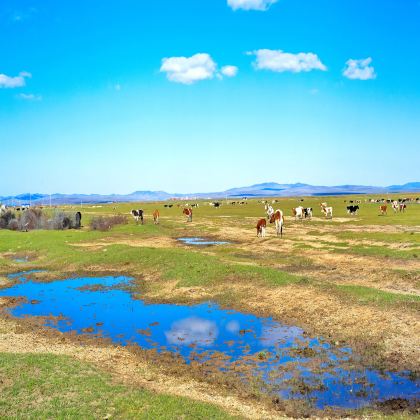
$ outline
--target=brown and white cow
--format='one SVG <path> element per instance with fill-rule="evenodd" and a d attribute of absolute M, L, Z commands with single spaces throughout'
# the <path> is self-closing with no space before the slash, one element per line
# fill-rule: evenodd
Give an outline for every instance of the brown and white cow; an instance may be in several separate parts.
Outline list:
<path fill-rule="evenodd" d="M 264 218 L 259 220 L 256 226 L 257 232 L 257 237 L 262 236 L 260 237 L 265 237 L 266 235 L 266 219 Z"/>
<path fill-rule="evenodd" d="M 387 213 L 387 205 L 381 205 L 380 207 L 379 205 L 379 210 L 381 214 L 382 215 L 386 215 Z"/>
<path fill-rule="evenodd" d="M 192 209 L 190 208 L 187 208 L 183 209 L 183 214 L 187 216 L 187 222 L 192 222 Z"/>
<path fill-rule="evenodd" d="M 270 219 L 270 223 L 275 223 L 276 230 L 277 236 L 282 236 L 284 221 L 283 211 L 281 210 L 277 210 L 271 215 Z"/>
<path fill-rule="evenodd" d="M 325 206 L 326 203 L 321 203 L 321 210 L 324 214 L 326 218 L 330 217 L 332 220 L 333 214 L 333 209 L 330 205 L 330 207 Z"/>
<path fill-rule="evenodd" d="M 303 220 L 305 215 L 304 208 L 301 206 L 300 206 L 296 208 L 292 208 L 292 213 L 295 218 L 295 220 L 299 219 Z"/>

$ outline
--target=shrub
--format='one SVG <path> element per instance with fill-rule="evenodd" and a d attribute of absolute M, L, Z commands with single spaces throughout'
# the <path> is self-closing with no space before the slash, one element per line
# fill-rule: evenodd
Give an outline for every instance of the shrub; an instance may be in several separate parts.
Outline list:
<path fill-rule="evenodd" d="M 15 215 L 12 211 L 8 210 L 0 215 L 0 229 L 7 229 L 11 221 L 15 219 Z"/>
<path fill-rule="evenodd" d="M 10 210 L 5 212 L 0 215 L 0 229 L 20 230 L 25 231 L 37 229 L 44 229 L 59 230 L 77 228 L 81 227 L 77 223 L 76 214 L 69 213 L 65 213 L 61 211 L 56 211 L 51 218 L 48 219 L 46 214 L 40 208 L 29 208 L 16 215 L 16 213 Z"/>
<path fill-rule="evenodd" d="M 42 229 L 45 224 L 45 218 L 41 209 L 31 208 L 26 210 L 20 215 L 19 220 L 19 226 L 21 230 L 27 230 Z"/>
<path fill-rule="evenodd" d="M 14 218 L 10 220 L 8 225 L 8 229 L 15 231 L 17 231 L 19 229 L 19 225 L 18 221 Z"/>
<path fill-rule="evenodd" d="M 74 228 L 76 224 L 75 220 L 75 216 L 76 215 L 72 216 L 61 211 L 56 211 L 51 219 L 49 219 L 46 228 L 49 229 L 58 230 L 69 229 Z"/>
<path fill-rule="evenodd" d="M 90 222 L 90 226 L 92 230 L 106 231 L 111 229 L 113 226 L 121 224 L 126 224 L 127 222 L 127 217 L 123 215 L 115 215 L 117 216 L 105 217 L 103 216 L 93 217 Z"/>

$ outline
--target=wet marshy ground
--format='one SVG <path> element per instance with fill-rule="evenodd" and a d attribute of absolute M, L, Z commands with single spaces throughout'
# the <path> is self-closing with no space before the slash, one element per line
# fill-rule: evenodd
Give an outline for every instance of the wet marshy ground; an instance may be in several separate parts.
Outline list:
<path fill-rule="evenodd" d="M 17 317 L 44 317 L 46 325 L 56 328 L 63 332 L 75 331 L 81 334 L 99 334 L 123 345 L 136 344 L 145 349 L 156 349 L 161 352 L 166 351 L 178 354 L 188 363 L 205 363 L 222 372 L 232 372 L 245 381 L 257 380 L 262 391 L 276 394 L 283 398 L 300 398 L 320 409 L 329 406 L 345 408 L 358 408 L 380 401 L 399 398 L 413 399 L 419 396 L 419 383 L 406 372 L 397 373 L 381 372 L 362 368 L 357 363 L 357 358 L 349 348 L 337 348 L 318 338 L 309 337 L 298 327 L 284 325 L 270 319 L 223 309 L 214 304 L 208 303 L 191 306 L 167 304 L 148 304 L 133 298 L 130 292 L 130 279 L 126 277 L 81 278 L 61 280 L 45 283 L 35 282 L 30 279 L 31 272 L 9 275 L 14 285 L 0 291 L 0 296 L 15 297 L 24 297 L 26 301 L 11 309 L 11 314 Z"/>
<path fill-rule="evenodd" d="M 230 243 L 231 242 L 224 241 L 220 241 L 209 239 L 198 237 L 184 237 L 176 239 L 186 245 L 199 246 L 225 245 Z"/>

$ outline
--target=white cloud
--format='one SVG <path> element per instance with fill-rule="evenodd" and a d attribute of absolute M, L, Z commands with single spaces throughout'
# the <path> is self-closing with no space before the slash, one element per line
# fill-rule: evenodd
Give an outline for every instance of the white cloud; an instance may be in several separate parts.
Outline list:
<path fill-rule="evenodd" d="M 33 76 L 30 73 L 26 72 L 22 72 L 17 76 L 13 76 L 15 77 L 4 75 L 6 74 L 0 74 L 0 88 L 16 88 L 25 86 L 26 83 L 25 78 L 29 78 Z"/>
<path fill-rule="evenodd" d="M 241 9 L 246 10 L 250 10 L 267 11 L 270 6 L 278 1 L 279 0 L 227 0 L 227 3 L 233 10 L 237 10 Z"/>
<path fill-rule="evenodd" d="M 226 65 L 228 66 L 223 66 L 221 69 L 221 74 L 227 77 L 234 77 L 237 75 L 238 71 L 238 67 L 231 65 Z"/>
<path fill-rule="evenodd" d="M 191 84 L 201 80 L 212 79 L 215 74 L 217 66 L 209 54 L 204 53 L 200 53 L 189 57 L 172 57 L 163 59 L 160 71 L 166 73 L 168 80 L 179 83 L 187 84 Z"/>
<path fill-rule="evenodd" d="M 238 321 L 234 320 L 227 322 L 225 329 L 226 328 L 227 331 L 233 334 L 238 333 L 238 332 L 240 329 L 240 325 Z"/>
<path fill-rule="evenodd" d="M 169 344 L 182 345 L 189 345 L 193 343 L 203 346 L 209 345 L 215 341 L 219 333 L 218 329 L 215 322 L 197 317 L 192 317 L 176 321 L 172 325 L 170 330 L 165 332 L 166 339 Z"/>
<path fill-rule="evenodd" d="M 346 63 L 346 67 L 343 71 L 343 75 L 348 78 L 354 80 L 366 80 L 375 79 L 376 77 L 375 71 L 373 66 L 370 66 L 373 58 L 369 57 L 365 59 L 349 59 Z"/>
<path fill-rule="evenodd" d="M 259 70 L 270 70 L 276 72 L 292 72 L 296 73 L 301 72 L 308 72 L 312 70 L 319 70 L 326 71 L 327 67 L 322 63 L 316 54 L 312 53 L 298 53 L 296 54 L 283 52 L 282 50 L 277 50 L 262 49 L 249 52 L 247 54 L 256 56 L 256 60 L 254 64 L 255 68 Z"/>
<path fill-rule="evenodd" d="M 166 73 L 168 80 L 178 83 L 187 84 L 192 84 L 196 82 L 209 79 L 213 79 L 214 77 L 221 78 L 224 76 L 229 77 L 234 77 L 238 71 L 237 67 L 229 65 L 221 68 L 220 72 L 218 72 L 218 66 L 209 54 L 205 53 L 201 53 L 188 57 L 172 57 L 163 59 L 160 71 Z"/>
<path fill-rule="evenodd" d="M 43 96 L 35 94 L 30 94 L 20 93 L 18 96 L 18 98 L 29 101 L 41 101 Z"/>

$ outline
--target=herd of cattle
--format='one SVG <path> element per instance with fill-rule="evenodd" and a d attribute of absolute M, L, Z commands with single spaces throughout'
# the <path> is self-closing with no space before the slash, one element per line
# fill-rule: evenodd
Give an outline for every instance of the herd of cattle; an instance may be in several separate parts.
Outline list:
<path fill-rule="evenodd" d="M 258 237 L 265 237 L 266 233 L 267 221 L 271 224 L 275 224 L 275 231 L 278 236 L 283 236 L 284 216 L 283 211 L 279 209 L 276 210 L 271 206 L 279 201 L 275 199 L 270 202 L 267 200 L 260 200 L 259 203 L 263 204 L 267 216 L 258 220 L 256 228 Z M 380 203 L 379 210 L 379 215 L 387 215 L 388 207 L 390 205 L 394 213 L 401 212 L 405 212 L 407 208 L 407 203 L 420 203 L 420 198 L 403 198 L 398 200 L 382 199 L 364 199 L 365 203 Z M 314 211 L 312 207 L 307 207 L 299 206 L 292 209 L 292 216 L 297 220 L 312 219 Z M 193 208 L 199 208 L 199 203 L 187 203 L 183 204 L 176 204 L 178 208 L 182 207 L 182 213 L 186 218 L 188 222 L 192 222 L 193 212 Z M 357 215 L 360 209 L 361 200 L 350 200 L 346 208 L 347 213 L 351 215 Z M 320 204 L 320 211 L 326 218 L 332 219 L 333 215 L 333 207 L 328 205 L 325 201 Z M 137 223 L 144 224 L 144 210 L 140 209 L 132 209 L 131 214 Z M 159 224 L 160 213 L 158 209 L 152 213 L 154 224 Z M 228 204 L 232 205 L 244 205 L 248 204 L 245 198 L 241 201 L 233 201 Z M 213 208 L 218 208 L 222 206 L 222 202 L 211 202 L 207 204 Z M 76 223 L 80 228 L 81 224 L 81 213 L 77 211 L 76 219 Z M 23 211 L 27 210 L 28 206 L 14 207 L 14 211 Z M 6 211 L 6 205 L 0 205 L 0 215 Z M 174 204 L 164 204 L 164 208 L 172 208 Z M 343 201 L 347 204 L 347 200 Z"/>
<path fill-rule="evenodd" d="M 281 209 L 274 210 L 271 204 L 277 203 L 279 200 L 272 200 L 271 203 L 266 200 L 262 200 L 258 202 L 264 204 L 264 208 L 267 216 L 258 220 L 256 227 L 257 233 L 257 237 L 266 237 L 267 222 L 275 225 L 275 231 L 278 236 L 282 236 L 284 224 L 284 213 Z M 292 209 L 292 216 L 297 220 L 311 219 L 315 210 L 311 207 L 298 206 Z M 193 212 L 193 208 L 199 208 L 199 203 L 190 204 L 186 202 L 184 205 L 180 204 L 175 205 L 179 208 L 183 206 L 182 213 L 187 218 L 187 222 L 192 222 Z M 406 202 L 415 200 L 403 199 L 397 200 L 390 200 L 394 213 L 398 212 L 405 212 L 407 207 Z M 350 200 L 346 208 L 347 213 L 352 216 L 357 215 L 360 209 L 361 200 Z M 332 219 L 333 215 L 333 207 L 328 205 L 325 201 L 319 204 L 321 213 L 326 218 Z M 140 219 L 142 224 L 144 223 L 143 214 L 143 210 L 132 210 L 131 213 L 138 224 Z M 159 224 L 159 210 L 154 210 L 153 215 L 154 223 Z M 381 215 L 387 214 L 387 205 L 383 204 L 378 208 Z M 210 202 L 208 205 L 215 208 L 222 206 L 222 202 Z M 242 204 L 247 204 L 246 200 L 239 202 L 230 202 L 231 205 Z M 165 204 L 164 208 L 172 208 L 174 204 Z M 372 200 L 365 200 L 365 202 L 372 202 Z M 419 202 L 418 198 L 415 202 Z M 343 202 L 347 204 L 346 200 Z"/>

